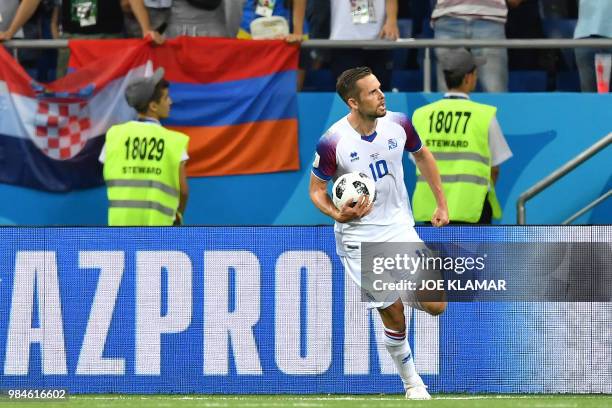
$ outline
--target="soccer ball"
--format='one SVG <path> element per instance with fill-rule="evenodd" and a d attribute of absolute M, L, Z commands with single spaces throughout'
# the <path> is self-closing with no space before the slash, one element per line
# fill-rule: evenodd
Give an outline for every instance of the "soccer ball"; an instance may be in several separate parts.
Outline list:
<path fill-rule="evenodd" d="M 371 201 L 375 201 L 376 197 L 375 182 L 364 173 L 356 172 L 352 172 L 343 175 L 336 180 L 333 186 L 332 193 L 332 200 L 335 206 L 339 209 L 347 202 L 351 202 L 351 207 L 354 206 L 361 195 L 365 195 L 369 196 Z"/>

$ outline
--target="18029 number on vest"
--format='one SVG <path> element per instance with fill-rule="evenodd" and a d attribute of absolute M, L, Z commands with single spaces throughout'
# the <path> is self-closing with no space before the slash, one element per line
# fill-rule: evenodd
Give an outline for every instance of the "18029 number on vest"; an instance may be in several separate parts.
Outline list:
<path fill-rule="evenodd" d="M 465 134 L 467 129 L 468 123 L 473 113 L 465 111 L 439 111 L 437 112 L 433 111 L 429 117 L 429 121 L 430 125 L 429 129 L 430 133 L 434 131 L 438 133 L 444 132 L 445 133 L 450 133 L 451 131 L 456 134 L 458 130 Z M 464 117 L 465 119 L 461 128 L 460 123 Z"/>
<path fill-rule="evenodd" d="M 160 161 L 163 157 L 165 145 L 165 141 L 163 139 L 149 138 L 130 137 L 125 141 L 126 153 L 126 160 L 132 159 L 151 160 Z"/>

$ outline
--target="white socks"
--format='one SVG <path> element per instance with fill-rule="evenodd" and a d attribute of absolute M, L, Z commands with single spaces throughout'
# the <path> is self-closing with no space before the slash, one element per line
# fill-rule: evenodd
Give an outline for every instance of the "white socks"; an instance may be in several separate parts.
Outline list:
<path fill-rule="evenodd" d="M 406 332 L 400 332 L 385 328 L 385 335 L 384 342 L 387 350 L 391 356 L 399 373 L 405 388 L 420 385 L 424 385 L 416 370 L 410 346 L 406 337 Z"/>

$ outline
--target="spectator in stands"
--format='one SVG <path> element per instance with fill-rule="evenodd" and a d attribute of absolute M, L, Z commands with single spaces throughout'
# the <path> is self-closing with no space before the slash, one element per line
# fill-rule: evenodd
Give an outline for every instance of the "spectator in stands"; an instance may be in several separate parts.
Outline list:
<path fill-rule="evenodd" d="M 341 0 L 331 0 L 330 5 L 331 10 L 330 31 L 329 40 L 371 40 L 380 38 L 390 40 L 397 40 L 399 36 L 399 30 L 397 20 L 398 4 L 397 0 L 370 0 L 349 1 Z M 342 72 L 356 66 L 369 66 L 380 82 L 382 90 L 389 90 L 391 85 L 392 53 L 387 50 L 373 50 L 339 49 L 333 51 L 333 57 L 330 62 L 331 69 L 335 77 L 339 77 Z M 359 7 L 366 3 L 372 7 Z"/>
<path fill-rule="evenodd" d="M 475 39 L 502 40 L 506 38 L 505 29 L 508 7 L 516 7 L 524 0 L 438 0 L 431 15 L 435 39 Z M 486 57 L 487 65 L 478 68 L 478 77 L 484 92 L 506 92 L 508 88 L 508 57 L 507 50 L 503 48 L 481 48 L 472 50 L 475 56 Z M 445 91 L 446 87 L 443 74 L 440 66 L 437 67 L 438 91 Z M 443 50 L 436 48 L 437 58 Z"/>
<path fill-rule="evenodd" d="M 305 15 L 309 30 L 309 38 L 314 39 L 326 39 L 330 38 L 330 13 L 331 15 L 330 5 L 328 0 L 308 0 L 306 3 Z M 309 55 L 311 63 L 311 68 L 315 69 L 319 69 L 330 60 L 329 55 L 329 50 L 323 49 L 311 49 Z"/>
<path fill-rule="evenodd" d="M 237 37 L 241 39 L 263 39 L 282 38 L 291 43 L 301 42 L 304 38 L 304 20 L 306 5 L 306 0 L 291 0 L 287 2 L 280 1 L 256 0 L 247 0 L 244 5 L 241 24 L 238 32 Z M 305 67 L 308 54 L 305 49 L 300 55 L 300 66 L 297 77 L 297 87 L 298 91 L 302 89 L 305 75 Z M 251 32 L 251 23 L 254 21 L 264 23 L 253 26 L 254 32 Z M 269 18 L 276 17 L 276 20 Z"/>
<path fill-rule="evenodd" d="M 52 37 L 53 39 L 57 39 L 61 38 L 61 0 L 55 0 L 54 2 L 55 4 L 52 12 L 51 23 L 51 28 L 50 26 Z"/>
<path fill-rule="evenodd" d="M 53 0 L 43 0 L 32 17 L 25 25 L 10 36 L 8 31 L 19 6 L 19 0 L 2 0 L 0 3 L 0 41 L 9 39 L 12 37 L 21 38 L 36 39 L 49 38 L 50 12 L 53 7 Z M 37 78 L 36 79 L 44 81 L 48 80 L 49 66 L 50 58 L 53 58 L 54 50 L 48 50 L 22 49 L 20 50 L 15 50 L 15 54 L 22 65 L 27 69 L 32 68 L 36 68 L 36 72 L 31 74 Z"/>
<path fill-rule="evenodd" d="M 497 120 L 495 107 L 470 101 L 468 95 L 476 88 L 477 68 L 485 64 L 486 60 L 481 57 L 475 57 L 465 48 L 442 51 L 440 55 L 440 63 L 449 92 L 441 100 L 419 108 L 413 114 L 412 122 L 417 132 L 436 159 L 448 205 L 450 223 L 490 224 L 493 218 L 501 218 L 501 209 L 496 196 L 494 187 L 499 173 L 499 165 L 512 156 Z M 415 221 L 429 221 L 436 202 L 425 180 L 419 174 L 413 196 L 413 212 Z"/>
<path fill-rule="evenodd" d="M 226 37 L 236 37 L 240 23 L 242 12 L 242 0 L 172 0 L 170 20 L 166 35 L 170 38 L 184 35 L 189 36 Z"/>
<path fill-rule="evenodd" d="M 612 1 L 592 0 L 580 0 L 579 5 L 579 12 L 577 25 L 574 34 L 574 38 L 578 39 L 585 38 L 612 38 Z M 595 55 L 600 53 L 607 54 L 612 54 L 612 48 L 575 48 L 576 63 L 579 71 L 581 88 L 583 92 L 596 92 L 597 88 L 596 82 L 595 63 Z"/>
<path fill-rule="evenodd" d="M 30 71 L 32 77 L 41 82 L 48 82 L 55 79 L 55 73 L 57 58 L 57 50 L 53 49 L 41 50 L 43 49 L 21 49 L 19 52 L 19 61 L 23 67 Z M 56 0 L 42 0 L 34 14 L 26 23 L 23 27 L 24 38 L 29 39 L 49 39 L 53 38 L 52 29 L 52 15 L 54 11 Z"/>
<path fill-rule="evenodd" d="M 573 38 L 578 13 L 577 0 L 539 0 L 538 3 L 544 37 L 552 39 Z M 568 48 L 561 49 L 542 50 L 548 58 L 546 67 L 548 69 L 548 83 L 547 90 L 574 91 L 578 90 L 580 86 L 577 69 L 575 63 L 575 58 L 574 49 Z M 516 22 L 517 30 L 525 26 L 524 22 Z"/>
<path fill-rule="evenodd" d="M 411 38 L 430 38 L 434 35 L 429 26 L 429 21 L 432 11 L 432 5 L 430 1 L 412 0 L 399 2 L 398 20 L 403 20 L 410 21 L 410 32 L 408 36 Z M 400 69 L 419 70 L 421 66 L 420 62 L 422 59 L 423 50 L 416 48 L 406 49 L 405 52 L 407 54 L 406 63 L 403 67 L 394 66 L 394 70 Z M 400 24 L 400 35 L 402 30 Z"/>
<path fill-rule="evenodd" d="M 331 0 L 331 17 L 330 40 L 371 40 L 380 38 L 394 41 L 399 38 L 399 30 L 397 22 L 398 0 L 347 1 L 343 0 Z M 382 90 L 390 90 L 391 84 L 391 75 L 393 66 L 392 53 L 388 50 L 370 50 L 341 49 L 334 50 L 331 62 L 331 69 L 335 77 L 339 77 L 341 73 L 350 68 L 357 66 L 369 66 L 380 82 Z M 362 7 L 365 3 L 369 7 Z"/>
<path fill-rule="evenodd" d="M 7 32 L 14 17 L 16 12 L 19 5 L 19 0 L 2 0 L 0 3 L 0 41 L 9 39 L 14 36 L 20 38 L 23 36 L 23 32 L 20 30 L 15 32 L 12 36 L 8 36 Z"/>
<path fill-rule="evenodd" d="M 559 55 L 558 50 L 546 49 L 508 49 L 508 66 L 510 71 L 518 70 L 543 71 L 547 73 L 546 84 L 542 76 L 542 81 L 525 81 L 521 78 L 522 85 L 528 90 L 543 90 L 552 91 L 556 90 L 556 81 L 557 67 L 559 63 Z M 517 39 L 545 38 L 542 20 L 539 7 L 538 0 L 523 0 L 519 6 L 508 10 L 506 26 L 506 38 Z M 538 86 L 542 88 L 531 88 Z"/>
<path fill-rule="evenodd" d="M 169 22 L 171 12 L 172 0 L 144 0 L 144 5 L 148 14 L 150 25 L 154 30 L 163 34 L 160 30 L 167 26 Z M 133 12 L 129 0 L 121 0 L 121 7 L 124 13 L 124 30 L 126 37 L 133 38 L 138 38 L 143 37 L 141 26 Z"/>
<path fill-rule="evenodd" d="M 237 37 L 244 39 L 248 39 L 252 38 L 252 34 L 250 30 L 250 23 L 259 18 L 275 16 L 284 18 L 289 28 L 289 32 L 284 38 L 289 42 L 298 42 L 302 40 L 304 35 L 304 29 L 303 25 L 306 6 L 306 0 L 293 0 L 286 2 L 279 0 L 273 1 L 251 0 L 246 0 L 243 9 L 241 22 Z"/>
<path fill-rule="evenodd" d="M 121 38 L 123 33 L 123 18 L 119 0 L 108 0 L 93 2 L 79 2 L 75 0 L 62 0 L 61 5 L 61 14 L 62 36 L 66 38 L 79 38 L 83 39 L 90 38 Z M 22 0 L 20 5 L 8 29 L 0 38 L 6 40 L 11 39 L 15 34 L 35 12 L 42 0 Z M 131 7 L 141 26 L 144 36 L 150 36 L 160 44 L 163 40 L 159 34 L 151 29 L 147 12 L 144 7 L 144 0 L 129 0 Z M 68 63 L 69 49 L 62 49 L 58 54 L 58 64 L 57 73 L 58 77 L 65 75 Z"/>
<path fill-rule="evenodd" d="M 574 18 L 573 15 L 575 15 L 577 6 L 576 3 L 577 0 L 538 0 L 540 10 L 540 14 L 542 18 L 549 19 L 559 19 Z"/>
<path fill-rule="evenodd" d="M 151 27 L 165 31 L 166 36 L 172 38 L 184 35 L 189 36 L 233 37 L 237 31 L 241 15 L 242 0 L 143 0 L 151 22 Z M 124 13 L 126 36 L 131 37 L 140 37 L 141 30 L 137 20 L 132 11 L 128 0 L 121 0 Z"/>

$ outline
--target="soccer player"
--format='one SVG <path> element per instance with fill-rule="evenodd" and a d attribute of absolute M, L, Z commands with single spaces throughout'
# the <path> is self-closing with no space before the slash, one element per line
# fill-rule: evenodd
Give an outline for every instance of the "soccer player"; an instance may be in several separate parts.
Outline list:
<path fill-rule="evenodd" d="M 448 223 L 448 210 L 435 160 L 426 147 L 421 144 L 420 138 L 406 115 L 386 110 L 385 96 L 380 88 L 381 84 L 368 67 L 359 67 L 344 71 L 337 80 L 336 90 L 350 109 L 350 113 L 335 123 L 321 138 L 317 146 L 310 181 L 310 198 L 318 209 L 335 220 L 336 249 L 346 271 L 357 284 L 361 286 L 361 242 L 422 242 L 413 228 L 414 224 L 404 180 L 402 157 L 404 149 L 412 154 L 419 169 L 428 182 L 438 203 L 431 220 L 433 226 L 442 226 Z M 391 301 L 371 303 L 378 310 L 385 328 L 385 345 L 399 371 L 408 399 L 431 399 L 415 367 L 407 337 L 403 301 L 399 296 Z M 336 208 L 327 192 L 327 183 L 347 173 L 355 171 L 363 172 L 373 178 L 376 183 L 377 198 L 375 202 L 363 195 L 353 207 L 348 203 L 340 209 Z M 447 302 L 442 298 L 427 302 L 418 300 L 413 291 L 411 305 L 434 315 L 440 315 L 444 310 Z"/>

